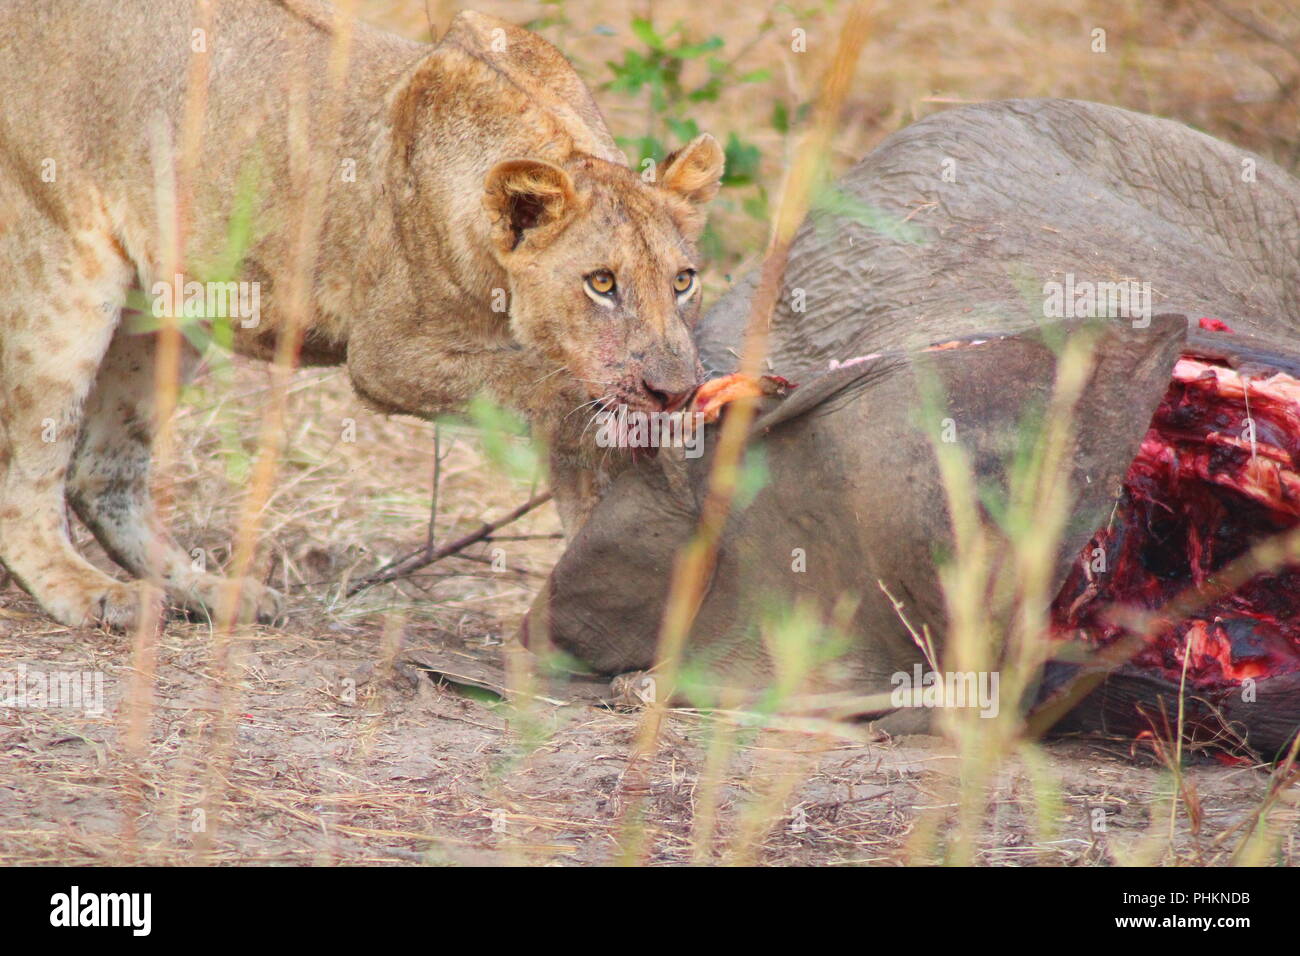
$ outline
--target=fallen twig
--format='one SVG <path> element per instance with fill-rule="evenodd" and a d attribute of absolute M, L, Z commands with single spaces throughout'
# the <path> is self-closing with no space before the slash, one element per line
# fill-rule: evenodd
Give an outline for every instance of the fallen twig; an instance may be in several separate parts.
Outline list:
<path fill-rule="evenodd" d="M 496 531 L 552 499 L 550 490 L 536 495 L 501 518 L 489 523 L 484 523 L 476 530 L 451 541 L 435 549 L 426 546 L 388 565 L 354 585 L 348 590 L 346 596 L 350 598 L 368 588 L 406 576 L 448 556 L 457 553 L 470 545 L 487 539 Z"/>

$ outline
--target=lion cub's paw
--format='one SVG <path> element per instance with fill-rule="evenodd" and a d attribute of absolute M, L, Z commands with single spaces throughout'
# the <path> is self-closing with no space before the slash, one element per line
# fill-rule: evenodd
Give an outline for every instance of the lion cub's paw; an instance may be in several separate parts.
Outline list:
<path fill-rule="evenodd" d="M 278 592 L 246 576 L 240 583 L 239 598 L 236 620 L 241 623 L 255 622 L 274 623 L 283 615 L 283 598 Z M 173 603 L 181 608 L 204 615 L 215 616 L 222 605 L 223 594 L 230 585 L 229 579 L 213 574 L 202 574 L 182 587 L 174 590 L 172 594 Z"/>
<path fill-rule="evenodd" d="M 284 609 L 284 598 L 279 592 L 250 578 L 244 578 L 241 590 L 240 620 L 255 620 L 262 623 L 275 624 L 283 619 Z"/>
<path fill-rule="evenodd" d="M 70 589 L 53 596 L 46 596 L 42 602 L 51 616 L 64 625 L 82 627 L 98 627 L 117 632 L 129 632 L 136 627 L 148 602 L 161 603 L 162 591 L 144 581 L 120 582 L 106 579 L 106 583 L 93 585 L 75 590 Z"/>

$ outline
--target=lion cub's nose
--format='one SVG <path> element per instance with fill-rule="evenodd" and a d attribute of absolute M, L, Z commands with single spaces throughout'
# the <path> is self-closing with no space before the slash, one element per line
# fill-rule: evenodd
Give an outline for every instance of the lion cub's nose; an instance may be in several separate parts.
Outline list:
<path fill-rule="evenodd" d="M 694 390 L 694 385 L 684 390 L 660 387 L 652 383 L 647 379 L 643 379 L 642 384 L 645 391 L 660 408 L 665 411 L 674 411 L 685 403 Z"/>

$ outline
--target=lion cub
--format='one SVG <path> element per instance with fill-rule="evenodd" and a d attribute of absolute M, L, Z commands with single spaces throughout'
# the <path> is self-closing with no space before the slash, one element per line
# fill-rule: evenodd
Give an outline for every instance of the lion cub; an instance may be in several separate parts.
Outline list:
<path fill-rule="evenodd" d="M 211 609 L 222 579 L 196 570 L 153 515 L 148 488 L 156 341 L 122 316 L 128 293 L 169 287 L 175 277 L 163 274 L 186 117 L 187 82 L 206 75 L 201 145 L 185 193 L 185 276 L 222 256 L 240 184 L 255 181 L 252 234 L 236 279 L 257 291 L 255 320 L 231 322 L 238 353 L 269 358 L 286 323 L 295 245 L 309 187 L 302 156 L 334 143 L 311 132 L 314 118 L 332 112 L 340 118 L 336 157 L 330 157 L 301 351 L 304 364 L 345 364 L 361 399 L 383 411 L 428 416 L 460 406 L 482 389 L 519 411 L 563 449 L 569 484 L 579 437 L 594 408 L 620 404 L 650 412 L 677 406 L 696 384 L 700 372 L 690 332 L 700 306 L 694 241 L 722 173 L 723 155 L 714 139 L 702 135 L 665 160 L 651 184 L 627 167 L 584 84 L 554 47 L 526 31 L 485 16 L 463 12 L 433 48 L 359 25 L 351 32 L 345 81 L 334 95 L 327 80 L 340 22 L 316 0 L 222 0 L 203 11 L 187 0 L 34 0 L 0 7 L 0 310 L 0 561 L 52 617 L 67 625 L 132 626 L 147 586 L 109 578 L 75 553 L 65 525 L 64 496 L 113 559 L 137 579 L 156 573 L 172 605 Z M 242 588 L 243 615 L 274 616 L 279 597 L 250 580 Z"/>

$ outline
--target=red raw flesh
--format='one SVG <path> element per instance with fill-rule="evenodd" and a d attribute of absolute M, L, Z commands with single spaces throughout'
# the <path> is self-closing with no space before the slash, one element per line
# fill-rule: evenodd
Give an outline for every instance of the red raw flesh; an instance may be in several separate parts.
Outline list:
<path fill-rule="evenodd" d="M 1211 331 L 1233 333 L 1235 330 L 1219 319 L 1211 317 L 1203 317 L 1199 319 L 1199 327 L 1204 330 Z"/>
<path fill-rule="evenodd" d="M 1052 607 L 1053 625 L 1059 636 L 1106 646 L 1124 633 L 1104 619 L 1111 604 L 1155 610 L 1192 585 L 1200 587 L 1258 539 L 1291 528 L 1300 518 L 1300 381 L 1281 373 L 1253 380 L 1205 359 L 1185 355 L 1176 366 L 1170 386 L 1126 478 L 1114 520 L 1088 543 Z M 1300 670 L 1300 566 L 1290 565 L 1275 573 L 1258 574 L 1234 593 L 1206 606 L 1145 646 L 1132 661 L 1139 668 L 1157 671 L 1176 683 L 1181 678 L 1186 653 L 1188 685 L 1206 690 L 1227 688 L 1247 678 L 1269 677 Z M 1093 571 L 1096 548 L 1104 549 L 1105 571 Z M 1255 421 L 1253 449 L 1247 419 Z"/>

